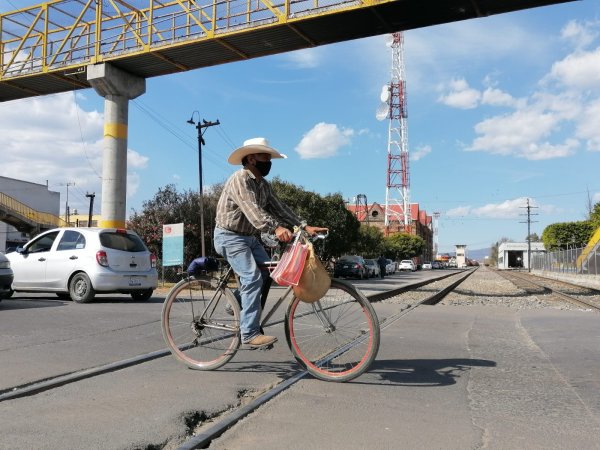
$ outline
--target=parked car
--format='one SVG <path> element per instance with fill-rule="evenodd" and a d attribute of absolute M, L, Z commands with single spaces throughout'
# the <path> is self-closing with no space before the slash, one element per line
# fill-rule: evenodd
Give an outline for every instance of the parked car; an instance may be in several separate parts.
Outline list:
<path fill-rule="evenodd" d="M 380 268 L 376 260 L 372 259 L 365 259 L 365 262 L 369 270 L 369 276 L 372 277 L 379 277 L 380 275 Z"/>
<path fill-rule="evenodd" d="M 444 267 L 442 262 L 438 261 L 434 261 L 430 264 L 432 265 L 432 269 L 443 269 Z"/>
<path fill-rule="evenodd" d="M 334 278 L 345 277 L 353 277 L 363 279 L 365 279 L 369 277 L 368 269 L 365 261 L 361 256 L 353 255 L 344 255 L 336 262 L 334 270 Z"/>
<path fill-rule="evenodd" d="M 158 276 L 156 268 L 156 257 L 151 253 L 138 235 L 130 230 L 111 228 L 69 228 L 65 227 L 47 231 L 37 236 L 16 251 L 7 255 L 11 263 L 14 274 L 12 289 L 18 292 L 52 292 L 61 298 L 70 298 L 76 302 L 83 303 L 90 302 L 97 293 L 129 293 L 134 300 L 144 301 L 149 299 L 157 286 Z"/>
<path fill-rule="evenodd" d="M 4 253 L 0 253 L 0 300 L 4 298 L 9 298 L 13 293 L 11 285 L 13 281 L 13 273 L 10 262 Z"/>
<path fill-rule="evenodd" d="M 422 264 L 422 269 L 425 270 L 431 270 L 432 268 L 432 263 L 428 261 L 427 261 Z"/>
<path fill-rule="evenodd" d="M 397 270 L 396 262 L 392 261 L 391 259 L 387 259 L 386 272 L 387 275 L 391 274 L 395 274 Z"/>
<path fill-rule="evenodd" d="M 399 270 L 402 271 L 412 271 L 412 272 L 416 271 L 416 267 L 413 261 L 411 260 L 402 260 L 399 265 Z"/>

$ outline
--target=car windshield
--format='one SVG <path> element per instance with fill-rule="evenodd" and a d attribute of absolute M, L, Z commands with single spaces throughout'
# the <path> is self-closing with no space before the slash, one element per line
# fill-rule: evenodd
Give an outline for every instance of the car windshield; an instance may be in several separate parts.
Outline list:
<path fill-rule="evenodd" d="M 342 262 L 355 262 L 359 261 L 359 258 L 356 256 L 342 256 L 339 261 Z"/>
<path fill-rule="evenodd" d="M 102 246 L 112 249 L 131 252 L 142 252 L 147 251 L 146 247 L 141 239 L 137 235 L 119 232 L 105 232 L 100 234 L 100 241 Z"/>
<path fill-rule="evenodd" d="M 405 263 L 411 264 L 413 262 L 410 260 L 403 260 L 400 262 Z"/>

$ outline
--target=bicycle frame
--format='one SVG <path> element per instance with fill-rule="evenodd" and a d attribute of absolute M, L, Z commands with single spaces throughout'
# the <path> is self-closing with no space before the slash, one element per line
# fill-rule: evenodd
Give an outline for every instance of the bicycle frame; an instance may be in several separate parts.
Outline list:
<path fill-rule="evenodd" d="M 218 304 L 217 297 L 222 290 L 227 288 L 228 283 L 232 274 L 239 286 L 239 279 L 230 265 L 222 276 L 219 277 L 215 293 L 199 318 L 203 319 L 208 312 L 212 313 Z M 293 290 L 292 286 L 289 286 L 270 309 L 266 312 L 263 310 L 260 324 L 261 328 L 266 327 L 272 317 L 286 299 L 288 299 Z M 324 313 L 319 301 L 312 304 L 313 312 L 316 314 L 324 328 L 331 331 L 335 329 L 335 327 Z M 276 267 L 276 261 L 268 261 L 265 264 L 270 272 Z M 227 327 L 214 326 L 216 325 L 204 323 L 204 326 L 220 329 L 231 329 Z M 270 284 L 266 291 L 265 296 L 270 292 Z"/>

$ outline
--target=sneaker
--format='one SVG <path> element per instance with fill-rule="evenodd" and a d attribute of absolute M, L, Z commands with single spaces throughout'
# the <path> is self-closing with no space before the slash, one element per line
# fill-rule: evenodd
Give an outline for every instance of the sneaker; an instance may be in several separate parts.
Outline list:
<path fill-rule="evenodd" d="M 244 341 L 244 345 L 251 346 L 249 347 L 256 348 L 265 347 L 271 345 L 277 341 L 277 338 L 273 336 L 257 335 L 252 339 L 248 341 Z"/>

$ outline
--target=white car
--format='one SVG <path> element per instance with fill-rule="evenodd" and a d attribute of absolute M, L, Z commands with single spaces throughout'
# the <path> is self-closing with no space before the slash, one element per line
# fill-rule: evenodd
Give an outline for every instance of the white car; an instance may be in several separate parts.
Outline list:
<path fill-rule="evenodd" d="M 134 300 L 144 301 L 149 299 L 157 286 L 158 278 L 156 267 L 156 257 L 151 253 L 138 235 L 130 230 L 110 228 L 69 228 L 65 227 L 47 231 L 37 236 L 16 251 L 8 254 L 14 274 L 12 289 L 17 292 L 52 292 L 61 298 L 69 298 L 78 303 L 90 302 L 97 293 L 129 293 Z"/>
<path fill-rule="evenodd" d="M 416 271 L 416 266 L 415 266 L 413 261 L 411 260 L 402 260 L 399 265 L 399 270 L 402 271 L 407 271 L 405 270 L 412 271 Z"/>
<path fill-rule="evenodd" d="M 386 274 L 395 274 L 397 269 L 396 262 L 390 259 L 387 259 L 386 272 Z"/>
<path fill-rule="evenodd" d="M 430 262 L 424 262 L 422 265 L 422 269 L 425 270 L 431 270 L 432 268 L 432 263 Z"/>

